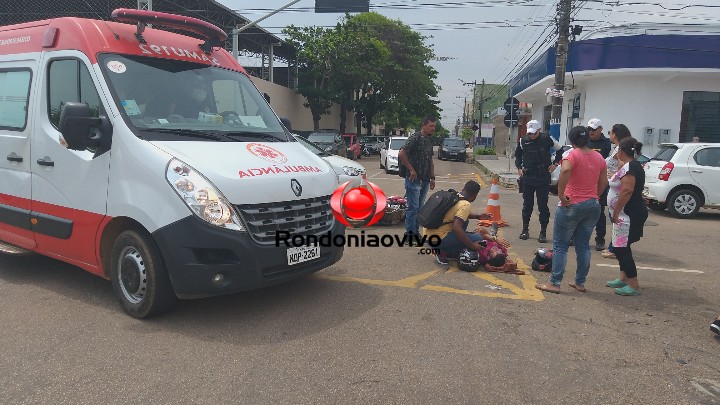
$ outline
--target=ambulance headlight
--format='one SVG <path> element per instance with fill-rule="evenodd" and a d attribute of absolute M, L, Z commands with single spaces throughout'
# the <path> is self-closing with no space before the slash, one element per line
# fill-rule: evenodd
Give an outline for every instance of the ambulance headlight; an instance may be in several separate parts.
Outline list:
<path fill-rule="evenodd" d="M 166 179 L 170 185 L 195 215 L 212 224 L 223 228 L 240 231 L 246 230 L 234 208 L 222 194 L 200 173 L 188 165 L 177 159 L 172 159 L 167 166 Z"/>

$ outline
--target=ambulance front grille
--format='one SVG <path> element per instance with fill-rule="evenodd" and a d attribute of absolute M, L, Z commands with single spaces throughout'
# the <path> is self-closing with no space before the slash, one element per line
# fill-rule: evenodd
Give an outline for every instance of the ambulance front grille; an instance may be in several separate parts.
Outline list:
<path fill-rule="evenodd" d="M 277 232 L 282 231 L 288 232 L 292 235 L 317 235 L 324 234 L 332 228 L 334 219 L 330 206 L 330 196 L 326 196 L 303 200 L 271 203 L 236 205 L 252 238 L 260 244 L 275 244 Z"/>

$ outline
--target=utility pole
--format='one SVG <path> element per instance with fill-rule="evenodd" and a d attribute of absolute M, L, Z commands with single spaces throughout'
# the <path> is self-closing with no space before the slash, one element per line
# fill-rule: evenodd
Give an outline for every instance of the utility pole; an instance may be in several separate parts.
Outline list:
<path fill-rule="evenodd" d="M 467 123 L 467 96 L 464 97 L 464 98 L 461 96 L 456 96 L 457 99 L 463 100 L 463 104 L 462 109 L 463 107 L 462 125 L 466 125 Z"/>
<path fill-rule="evenodd" d="M 558 4 L 558 39 L 556 47 L 555 93 L 552 98 L 552 105 L 550 134 L 557 140 L 559 140 L 562 113 L 565 82 L 566 66 L 568 49 L 570 20 L 572 7 L 572 0 L 561 0 Z"/>
<path fill-rule="evenodd" d="M 482 135 L 482 127 L 484 114 L 483 113 L 484 96 L 485 80 L 483 79 L 481 83 L 481 88 L 480 93 L 478 110 L 480 111 L 479 125 L 478 136 L 479 140 L 480 139 Z M 474 151 L 474 145 L 471 144 L 471 149 L 472 147 Z"/>
<path fill-rule="evenodd" d="M 468 118 L 474 124 L 475 107 L 476 93 L 477 83 L 475 80 L 472 82 L 466 82 L 461 79 L 459 79 L 463 84 L 464 85 L 473 86 L 473 95 L 471 111 Z M 470 149 L 474 148 L 473 141 L 473 137 L 471 137 L 470 142 Z"/>

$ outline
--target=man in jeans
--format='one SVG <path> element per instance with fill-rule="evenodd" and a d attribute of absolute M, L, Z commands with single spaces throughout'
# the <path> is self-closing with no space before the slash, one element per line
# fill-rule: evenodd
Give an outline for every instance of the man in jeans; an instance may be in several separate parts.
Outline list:
<path fill-rule="evenodd" d="M 410 240 L 419 234 L 419 225 L 417 217 L 418 212 L 426 197 L 428 189 L 433 190 L 435 186 L 435 178 L 433 160 L 433 148 L 431 137 L 434 133 L 436 128 L 436 117 L 428 116 L 422 120 L 421 130 L 410 136 L 399 152 L 400 174 L 404 173 L 407 205 L 405 224 L 405 233 L 409 237 L 405 240 Z"/>

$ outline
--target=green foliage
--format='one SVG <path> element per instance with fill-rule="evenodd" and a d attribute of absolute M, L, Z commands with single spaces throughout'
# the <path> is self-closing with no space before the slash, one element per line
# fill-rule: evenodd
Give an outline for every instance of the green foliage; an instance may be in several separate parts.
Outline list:
<path fill-rule="evenodd" d="M 436 125 L 436 129 L 433 137 L 437 137 L 442 139 L 446 138 L 449 134 L 449 130 L 443 126 L 440 120 L 438 118 Z"/>
<path fill-rule="evenodd" d="M 292 25 L 282 31 L 288 35 L 288 40 L 298 51 L 297 55 L 299 63 L 298 82 L 298 93 L 302 94 L 306 99 L 304 106 L 311 110 L 315 130 L 319 129 L 319 122 L 322 115 L 327 115 L 332 104 L 332 93 L 330 87 L 330 79 L 333 73 L 333 66 L 331 62 L 334 56 L 335 45 L 331 30 L 318 27 L 296 27 Z"/>
<path fill-rule="evenodd" d="M 461 138 L 465 140 L 469 140 L 473 135 L 474 131 L 470 128 L 464 127 L 466 128 L 462 128 L 460 135 Z"/>
<path fill-rule="evenodd" d="M 475 146 L 474 155 L 495 155 L 496 153 L 494 148 L 492 148 L 478 147 L 480 146 L 476 147 Z"/>
<path fill-rule="evenodd" d="M 300 28 L 291 26 L 283 30 L 289 40 L 298 50 L 299 71 L 297 91 L 307 99 L 306 107 L 310 108 L 317 128 L 320 116 L 328 113 L 332 102 L 338 103 L 346 109 L 352 109 L 369 123 L 384 124 L 392 128 L 418 127 L 421 119 L 427 115 L 439 116 L 437 96 L 439 88 L 434 82 L 438 72 L 428 64 L 434 57 L 433 49 L 424 43 L 427 38 L 417 33 L 399 20 L 391 20 L 377 13 L 372 12 L 346 16 L 335 28 L 308 27 Z"/>

